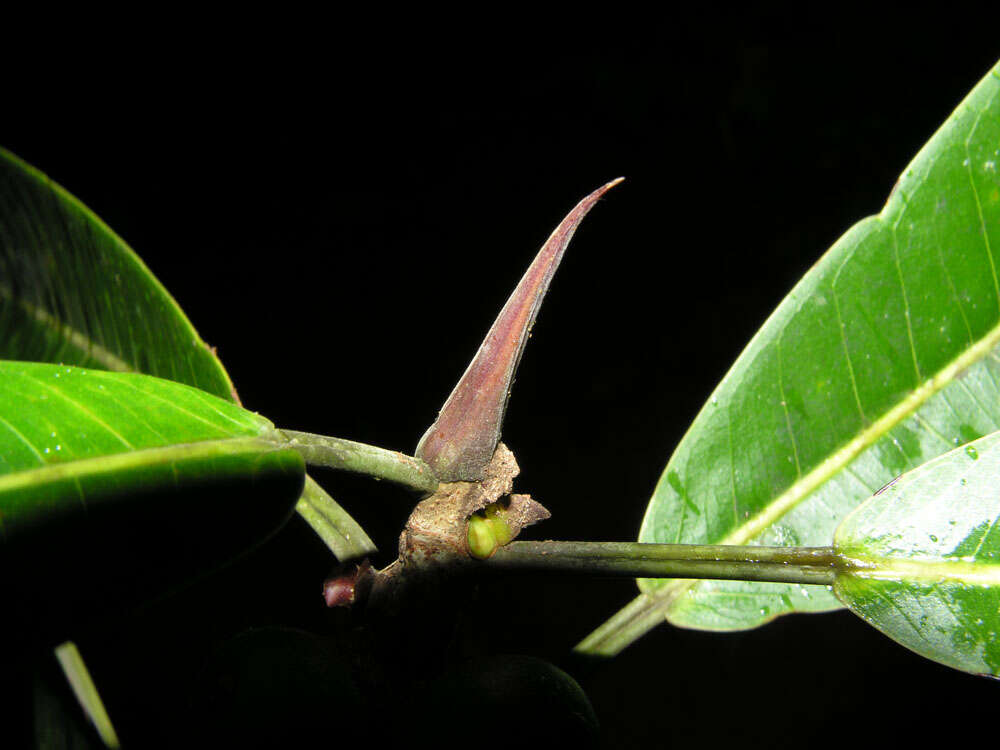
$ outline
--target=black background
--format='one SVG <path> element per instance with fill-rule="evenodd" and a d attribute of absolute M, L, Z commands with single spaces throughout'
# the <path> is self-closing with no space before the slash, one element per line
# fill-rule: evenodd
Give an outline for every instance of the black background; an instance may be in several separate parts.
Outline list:
<path fill-rule="evenodd" d="M 634 540 L 649 496 L 671 451 L 718 380 L 780 299 L 831 243 L 855 221 L 880 209 L 901 169 L 999 56 L 989 23 L 863 18 L 802 24 L 782 13 L 733 15 L 708 11 L 657 23 L 615 24 L 564 49 L 560 30 L 522 34 L 534 21 L 522 18 L 508 35 L 479 22 L 457 35 L 388 36 L 379 25 L 311 28 L 312 19 L 219 37 L 180 36 L 150 51 L 139 34 L 122 47 L 101 46 L 102 62 L 91 67 L 87 52 L 50 71 L 31 57 L 15 69 L 0 142 L 74 192 L 135 248 L 225 362 L 245 404 L 285 427 L 331 434 L 411 452 L 537 248 L 577 199 L 614 176 L 627 177 L 585 220 L 558 273 L 519 372 L 503 435 L 523 467 L 516 489 L 531 493 L 554 513 L 530 538 Z M 990 721 L 998 686 L 921 660 L 846 613 L 787 617 L 751 633 L 709 634 L 660 627 L 604 666 L 576 671 L 598 711 L 609 747 L 826 744 L 834 741 L 909 742 L 956 722 Z M 187 591 L 101 625 L 78 639 L 124 735 L 172 723 L 172 694 L 192 679 L 213 647 L 247 627 L 280 623 L 322 632 L 327 615 L 318 590 L 331 561 L 323 546 L 297 518 L 263 549 Z M 572 646 L 636 594 L 630 582 L 541 580 L 485 584 L 464 625 L 496 651 L 536 654 L 564 664 Z M 369 531 L 388 559 L 413 499 L 389 487 L 319 472 L 318 477 Z"/>

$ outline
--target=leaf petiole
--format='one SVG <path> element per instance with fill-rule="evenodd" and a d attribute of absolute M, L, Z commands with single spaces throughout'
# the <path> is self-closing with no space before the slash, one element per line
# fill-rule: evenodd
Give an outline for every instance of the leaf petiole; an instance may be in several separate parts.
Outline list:
<path fill-rule="evenodd" d="M 483 565 L 496 571 L 527 573 L 580 575 L 594 577 L 722 579 L 817 585 L 832 585 L 842 558 L 830 547 L 770 547 L 754 546 L 659 544 L 623 542 L 526 541 L 513 542 L 498 549 Z"/>
<path fill-rule="evenodd" d="M 367 475 L 377 479 L 384 479 L 420 492 L 431 493 L 437 488 L 439 481 L 428 465 L 419 459 L 398 452 L 344 439 L 290 430 L 278 431 L 290 440 L 287 446 L 297 451 L 309 466 L 318 466 Z"/>

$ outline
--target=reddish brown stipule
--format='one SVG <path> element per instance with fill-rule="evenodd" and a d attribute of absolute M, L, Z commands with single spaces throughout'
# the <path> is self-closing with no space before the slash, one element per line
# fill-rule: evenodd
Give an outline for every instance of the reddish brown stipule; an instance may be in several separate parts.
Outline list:
<path fill-rule="evenodd" d="M 624 179 L 618 178 L 597 189 L 581 201 L 560 223 L 543 246 L 495 321 L 472 361 L 440 411 L 437 419 L 424 435 L 417 446 L 416 455 L 430 465 L 440 481 L 475 481 L 483 478 L 483 468 L 489 463 L 497 444 L 509 396 L 509 389 L 537 314 L 553 276 L 576 229 L 584 217 L 605 193 Z"/>

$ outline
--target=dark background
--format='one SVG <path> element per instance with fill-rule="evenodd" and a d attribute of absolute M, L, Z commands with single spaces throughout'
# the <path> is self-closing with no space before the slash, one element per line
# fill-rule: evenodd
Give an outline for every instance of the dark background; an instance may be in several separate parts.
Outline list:
<path fill-rule="evenodd" d="M 345 24 L 303 34 L 311 20 L 220 40 L 180 37 L 150 52 L 138 35 L 93 67 L 15 68 L 0 142 L 74 192 L 130 243 L 174 296 L 229 369 L 245 405 L 285 427 L 337 435 L 411 453 L 532 256 L 574 201 L 614 176 L 627 177 L 585 220 L 553 285 L 520 369 L 503 435 L 523 467 L 517 485 L 554 511 L 528 538 L 633 540 L 662 466 L 705 399 L 765 317 L 826 248 L 855 221 L 880 209 L 901 169 L 999 56 L 991 23 L 863 18 L 802 24 L 780 12 L 745 15 L 704 12 L 657 23 L 613 24 L 564 50 L 560 31 L 504 35 L 486 23 L 453 38 L 385 35 L 380 27 Z M 590 694 L 610 747 L 822 744 L 862 737 L 872 743 L 916 741 L 951 721 L 988 722 L 996 707 L 997 685 L 922 661 L 846 613 L 787 617 L 756 631 L 719 635 L 660 627 L 605 666 L 582 668 L 565 658 L 573 645 L 636 594 L 631 582 L 499 581 L 483 586 L 464 626 L 496 651 L 539 655 L 570 667 Z M 322 632 L 328 619 L 318 590 L 331 561 L 325 549 L 297 517 L 263 549 L 187 591 L 101 625 L 78 639 L 123 735 L 172 724 L 176 692 L 193 679 L 213 648 L 247 627 L 281 624 Z M 319 472 L 315 475 L 369 531 L 388 560 L 413 498 L 389 487 Z M 480 44 L 484 28 L 500 38 Z"/>

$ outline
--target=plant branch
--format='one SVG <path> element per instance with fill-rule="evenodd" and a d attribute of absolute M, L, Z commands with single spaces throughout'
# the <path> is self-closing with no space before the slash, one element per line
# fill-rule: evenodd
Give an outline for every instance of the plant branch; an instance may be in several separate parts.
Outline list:
<path fill-rule="evenodd" d="M 771 582 L 829 585 L 833 583 L 840 557 L 830 548 L 658 544 L 607 542 L 528 541 L 511 543 L 496 550 L 495 554 L 480 564 L 494 570 L 507 572 L 578 575 L 596 577 L 724 579 Z"/>
<path fill-rule="evenodd" d="M 290 430 L 279 431 L 290 440 L 289 446 L 300 453 L 308 465 L 326 467 L 349 472 L 368 475 L 376 479 L 383 479 L 425 493 L 431 493 L 437 488 L 439 481 L 430 468 L 421 460 L 401 453 L 343 439 Z"/>

